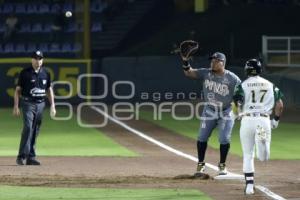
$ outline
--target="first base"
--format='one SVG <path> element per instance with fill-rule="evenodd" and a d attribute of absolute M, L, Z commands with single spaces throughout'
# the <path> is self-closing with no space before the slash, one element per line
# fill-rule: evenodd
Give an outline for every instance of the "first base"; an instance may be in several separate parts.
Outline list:
<path fill-rule="evenodd" d="M 214 179 L 219 180 L 240 180 L 244 179 L 244 176 L 242 175 L 230 173 L 226 174 L 228 175 L 218 175 L 214 177 Z"/>

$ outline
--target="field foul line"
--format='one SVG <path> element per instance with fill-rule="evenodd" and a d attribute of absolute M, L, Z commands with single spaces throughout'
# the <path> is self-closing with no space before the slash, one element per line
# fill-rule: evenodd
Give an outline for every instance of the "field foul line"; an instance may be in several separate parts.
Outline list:
<path fill-rule="evenodd" d="M 151 137 L 137 130 L 118 120 L 114 118 L 107 113 L 103 111 L 99 108 L 91 105 L 90 107 L 105 117 L 131 132 L 152 143 L 157 145 L 162 148 L 171 152 L 179 156 L 186 158 L 195 162 L 198 162 L 198 159 L 195 157 L 177 150 L 163 143 L 158 141 Z M 275 200 L 286 200 L 286 199 L 276 194 L 265 187 L 260 185 L 256 185 L 255 188 L 259 190 L 263 193 Z M 206 166 L 216 171 L 218 171 L 218 167 L 214 165 L 207 163 L 206 162 Z M 244 176 L 239 174 L 229 172 L 228 171 L 229 175 L 236 176 Z"/>

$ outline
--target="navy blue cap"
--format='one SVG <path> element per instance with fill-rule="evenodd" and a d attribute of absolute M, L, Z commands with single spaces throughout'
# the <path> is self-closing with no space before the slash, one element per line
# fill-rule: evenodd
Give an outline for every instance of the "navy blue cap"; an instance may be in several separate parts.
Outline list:
<path fill-rule="evenodd" d="M 43 54 L 42 51 L 36 50 L 38 51 L 33 52 L 32 54 L 32 58 L 43 58 Z"/>
<path fill-rule="evenodd" d="M 209 57 L 209 59 L 215 59 L 225 62 L 226 61 L 226 57 L 225 54 L 224 54 L 220 52 L 215 52 L 214 54 Z"/>

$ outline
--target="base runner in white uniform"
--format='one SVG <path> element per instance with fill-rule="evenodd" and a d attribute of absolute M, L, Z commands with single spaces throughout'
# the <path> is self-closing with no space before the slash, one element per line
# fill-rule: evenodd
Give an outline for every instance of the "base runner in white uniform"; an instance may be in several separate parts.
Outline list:
<path fill-rule="evenodd" d="M 278 88 L 274 86 L 271 82 L 259 76 L 261 73 L 262 69 L 260 61 L 256 59 L 251 59 L 246 62 L 245 71 L 248 78 L 239 85 L 235 91 L 234 100 L 235 104 L 240 108 L 239 116 L 242 117 L 240 131 L 240 137 L 243 153 L 243 170 L 245 177 L 246 184 L 245 191 L 246 195 L 254 194 L 254 157 L 255 153 L 254 150 L 256 146 L 256 156 L 261 161 L 267 161 L 270 156 L 271 128 L 277 128 L 281 114 L 283 109 L 282 94 Z M 272 113 L 274 107 L 274 117 L 270 122 L 270 116 Z"/>

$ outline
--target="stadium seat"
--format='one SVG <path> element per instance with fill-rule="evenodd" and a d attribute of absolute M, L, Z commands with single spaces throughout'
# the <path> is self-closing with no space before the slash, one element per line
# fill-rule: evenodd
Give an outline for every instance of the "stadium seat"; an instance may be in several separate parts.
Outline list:
<path fill-rule="evenodd" d="M 4 45 L 4 47 L 3 52 L 6 53 L 13 53 L 15 51 L 13 43 L 8 43 Z"/>
<path fill-rule="evenodd" d="M 63 12 L 69 11 L 73 11 L 73 7 L 74 7 L 72 3 L 65 3 L 63 6 L 63 10 L 62 8 Z"/>
<path fill-rule="evenodd" d="M 42 14 L 49 13 L 50 12 L 50 8 L 48 4 L 40 4 L 39 9 L 38 7 L 38 12 Z"/>
<path fill-rule="evenodd" d="M 16 45 L 15 52 L 18 53 L 25 53 L 26 52 L 25 45 L 26 44 L 20 43 Z"/>
<path fill-rule="evenodd" d="M 37 46 L 39 46 L 39 50 L 41 50 L 43 52 L 49 52 L 49 44 L 47 43 L 42 43 Z"/>
<path fill-rule="evenodd" d="M 94 32 L 101 32 L 102 30 L 102 24 L 100 23 L 93 23 L 92 26 L 91 31 Z"/>
<path fill-rule="evenodd" d="M 21 24 L 19 31 L 21 33 L 26 33 L 31 32 L 31 25 L 28 23 L 25 23 Z"/>
<path fill-rule="evenodd" d="M 91 4 L 91 12 L 100 13 L 107 8 L 107 4 L 101 1 L 93 1 Z"/>
<path fill-rule="evenodd" d="M 15 4 L 15 12 L 16 14 L 20 14 L 27 13 L 26 4 L 22 3 L 19 3 Z"/>
<path fill-rule="evenodd" d="M 43 32 L 48 33 L 52 32 L 52 24 L 50 23 L 46 23 L 48 24 L 44 24 L 44 27 Z"/>
<path fill-rule="evenodd" d="M 34 43 L 29 43 L 27 46 L 26 52 L 27 51 L 29 53 L 31 53 L 37 50 L 37 45 Z"/>
<path fill-rule="evenodd" d="M 78 24 L 74 22 L 70 22 L 67 26 L 65 30 L 65 32 L 71 33 L 76 32 L 79 30 Z"/>
<path fill-rule="evenodd" d="M 80 0 L 76 4 L 72 1 L 55 1 L 51 3 L 48 1 L 41 1 L 35 0 L 31 1 L 13 0 L 5 0 L 4 3 L 0 4 L 0 15 L 4 15 L 0 21 L 0 38 L 5 30 L 5 19 L 8 14 L 13 13 L 17 15 L 19 19 L 19 22 L 17 31 L 18 37 L 13 38 L 9 43 L 2 43 L 0 46 L 0 51 L 7 56 L 20 56 L 26 53 L 30 53 L 40 48 L 44 52 L 50 52 L 52 56 L 60 55 L 58 53 L 75 56 L 75 53 L 82 51 L 82 44 L 78 43 L 72 42 L 76 37 L 75 33 L 82 32 L 84 28 L 81 21 L 74 21 L 76 18 L 63 18 L 67 21 L 64 22 L 63 30 L 53 34 L 52 26 L 56 18 L 56 14 L 65 11 L 79 12 L 83 10 L 83 4 Z M 102 31 L 102 23 L 91 23 L 91 27 L 90 28 L 91 32 L 98 32 Z M 98 11 L 100 4 L 101 0 L 92 0 L 90 4 L 96 2 Z"/>
<path fill-rule="evenodd" d="M 54 53 L 60 52 L 60 47 L 59 43 L 51 43 L 50 47 L 49 52 Z"/>
<path fill-rule="evenodd" d="M 42 32 L 43 31 L 42 24 L 40 23 L 36 23 L 32 25 L 32 27 L 31 32 L 36 33 Z"/>
<path fill-rule="evenodd" d="M 27 13 L 34 14 L 36 14 L 38 10 L 37 5 L 35 4 L 28 4 L 27 7 Z"/>
<path fill-rule="evenodd" d="M 13 4 L 7 3 L 5 3 L 2 8 L 2 13 L 6 14 L 11 13 L 14 11 L 14 7 Z"/>
<path fill-rule="evenodd" d="M 61 6 L 60 5 L 56 3 L 56 4 L 51 5 L 50 12 L 50 13 L 54 14 L 59 12 L 61 8 Z"/>
<path fill-rule="evenodd" d="M 61 51 L 64 53 L 71 53 L 72 51 L 72 45 L 69 43 L 63 43 Z"/>

